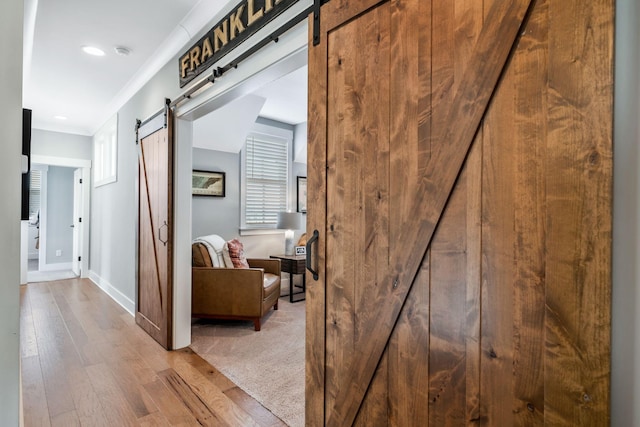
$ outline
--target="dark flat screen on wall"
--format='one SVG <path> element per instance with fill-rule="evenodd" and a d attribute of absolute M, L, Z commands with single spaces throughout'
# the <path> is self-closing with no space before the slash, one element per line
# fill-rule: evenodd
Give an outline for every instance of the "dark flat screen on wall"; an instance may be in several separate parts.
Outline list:
<path fill-rule="evenodd" d="M 29 173 L 22 173 L 22 192 L 21 215 L 21 220 L 29 220 L 29 192 L 31 157 L 30 150 L 31 152 L 31 133 L 32 111 L 28 109 L 23 109 L 22 145 L 22 154 L 28 156 L 28 167 Z"/>

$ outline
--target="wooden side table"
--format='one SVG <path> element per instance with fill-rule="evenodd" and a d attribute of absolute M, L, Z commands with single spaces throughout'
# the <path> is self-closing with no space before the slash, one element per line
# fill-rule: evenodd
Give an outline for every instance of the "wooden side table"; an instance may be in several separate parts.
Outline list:
<path fill-rule="evenodd" d="M 295 300 L 293 299 L 293 295 L 304 294 L 306 290 L 305 275 L 305 264 L 306 258 L 305 256 L 271 255 L 270 258 L 279 259 L 281 262 L 281 272 L 289 273 L 289 289 L 290 287 L 289 299 L 291 303 L 297 302 L 306 300 L 302 298 Z M 294 274 L 302 274 L 302 291 L 294 293 L 293 277 Z"/>

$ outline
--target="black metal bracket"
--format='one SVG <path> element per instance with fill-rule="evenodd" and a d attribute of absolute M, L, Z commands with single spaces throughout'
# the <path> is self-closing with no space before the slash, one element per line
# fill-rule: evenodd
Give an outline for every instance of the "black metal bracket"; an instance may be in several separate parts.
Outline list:
<path fill-rule="evenodd" d="M 171 109 L 171 101 L 169 98 L 165 98 L 164 117 L 164 128 L 167 128 L 168 124 L 168 111 L 170 107 Z"/>
<path fill-rule="evenodd" d="M 313 11 L 313 45 L 315 46 L 320 43 L 320 15 L 321 7 L 326 1 L 320 0 L 314 0 Z"/>
<path fill-rule="evenodd" d="M 140 119 L 136 119 L 135 129 L 136 135 L 136 139 L 135 141 L 137 146 L 139 143 L 139 130 L 142 124 L 142 122 Z"/>
<path fill-rule="evenodd" d="M 320 33 L 321 29 L 320 22 L 321 6 L 329 2 L 331 0 L 314 0 L 314 6 L 313 4 L 314 14 L 314 19 L 313 26 L 314 24 L 313 33 L 313 45 L 315 46 L 320 43 Z"/>

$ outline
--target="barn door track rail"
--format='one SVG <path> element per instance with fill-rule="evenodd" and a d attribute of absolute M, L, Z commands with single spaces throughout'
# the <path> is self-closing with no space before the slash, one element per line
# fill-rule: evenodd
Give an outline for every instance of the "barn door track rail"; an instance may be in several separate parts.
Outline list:
<path fill-rule="evenodd" d="M 321 6 L 329 2 L 329 0 L 314 0 L 314 4 L 307 8 L 257 43 L 228 64 L 224 66 L 213 67 L 209 76 L 199 81 L 179 96 L 170 104 L 171 108 L 175 107 L 185 100 L 191 99 L 194 94 L 199 92 L 206 84 L 214 84 L 216 79 L 221 78 L 227 71 L 238 68 L 238 65 L 256 53 L 264 47 L 273 42 L 277 43 L 282 35 L 304 20 L 312 13 L 314 18 L 314 45 L 319 43 L 320 37 L 320 12 Z"/>

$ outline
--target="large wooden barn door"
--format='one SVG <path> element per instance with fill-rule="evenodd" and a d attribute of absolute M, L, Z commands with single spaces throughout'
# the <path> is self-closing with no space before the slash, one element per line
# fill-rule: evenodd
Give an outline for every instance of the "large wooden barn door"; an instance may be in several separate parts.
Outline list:
<path fill-rule="evenodd" d="M 136 323 L 166 349 L 170 349 L 172 344 L 172 287 L 173 207 L 172 203 L 173 179 L 173 133 L 171 109 L 167 105 L 163 112 L 141 124 L 137 132 L 139 147 L 139 155 L 138 180 L 139 184 L 137 292 L 136 305 Z"/>
<path fill-rule="evenodd" d="M 310 40 L 319 21 L 319 44 L 309 46 L 308 232 L 318 231 L 318 239 L 309 245 L 312 270 L 317 270 L 317 281 L 309 274 L 307 304 L 307 425 L 415 426 L 482 425 L 607 425 L 609 418 L 613 0 L 433 0 L 332 0 L 323 6 L 318 20 L 310 20 Z"/>

